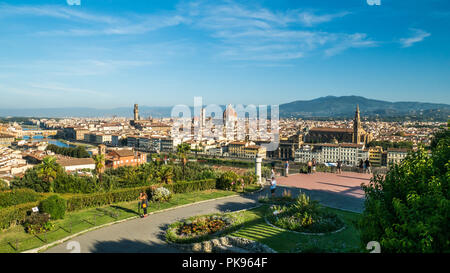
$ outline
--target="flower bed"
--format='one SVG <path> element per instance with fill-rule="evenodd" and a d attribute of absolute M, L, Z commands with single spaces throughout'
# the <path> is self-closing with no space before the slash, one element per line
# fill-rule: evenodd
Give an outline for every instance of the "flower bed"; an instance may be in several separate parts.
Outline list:
<path fill-rule="evenodd" d="M 299 232 L 310 233 L 326 233 L 335 231 L 344 227 L 344 222 L 335 214 L 328 211 L 319 205 L 317 201 L 312 201 L 309 197 L 302 193 L 295 201 L 295 202 L 289 205 L 272 205 L 269 209 L 269 214 L 266 219 L 275 226 L 285 229 Z"/>
<path fill-rule="evenodd" d="M 212 215 L 200 216 L 192 217 L 184 221 L 174 223 L 170 225 L 167 231 L 166 236 L 167 240 L 172 242 L 179 243 L 188 243 L 197 242 L 209 239 L 210 237 L 215 236 L 221 234 L 226 231 L 231 231 L 235 225 L 236 222 L 232 215 L 217 214 Z"/>

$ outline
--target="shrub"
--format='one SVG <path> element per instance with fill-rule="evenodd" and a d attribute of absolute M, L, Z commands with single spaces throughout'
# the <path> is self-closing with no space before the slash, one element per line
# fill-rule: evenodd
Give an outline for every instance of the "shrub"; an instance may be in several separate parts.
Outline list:
<path fill-rule="evenodd" d="M 31 208 L 38 206 L 39 202 L 32 202 L 28 203 L 25 203 L 0 209 L 0 229 L 6 229 L 16 225 L 19 224 L 23 223 L 25 221 L 26 217 L 31 210 Z"/>
<path fill-rule="evenodd" d="M 154 202 L 164 202 L 168 201 L 172 198 L 172 194 L 167 188 L 163 187 L 158 187 L 160 188 L 157 188 L 152 192 L 151 199 Z"/>
<path fill-rule="evenodd" d="M 48 231 L 54 228 L 53 224 L 49 222 L 51 216 L 47 213 L 34 213 L 34 212 L 30 214 L 32 215 L 27 216 L 25 220 L 24 224 L 26 231 L 27 232 L 31 234 L 37 234 Z"/>
<path fill-rule="evenodd" d="M 287 206 L 281 205 L 271 205 L 270 210 L 271 214 L 268 218 L 272 223 L 279 227 L 300 232 L 315 233 L 322 233 L 335 231 L 343 227 L 344 223 L 338 218 L 336 214 L 327 211 L 320 206 L 317 201 L 312 201 L 306 194 L 300 194 L 293 204 Z"/>
<path fill-rule="evenodd" d="M 222 173 L 219 178 L 217 182 L 217 189 L 230 190 L 234 188 L 238 179 L 238 175 L 235 173 L 231 171 L 227 171 L 223 173 Z"/>
<path fill-rule="evenodd" d="M 224 233 L 230 233 L 238 229 L 242 224 L 242 219 L 238 220 L 234 215 L 228 214 L 214 214 L 210 215 L 198 216 L 191 217 L 183 221 L 172 223 L 168 228 L 166 232 L 166 240 L 177 243 L 190 243 L 203 241 L 215 237 Z"/>
<path fill-rule="evenodd" d="M 38 193 L 30 189 L 13 189 L 15 190 L 0 192 L 0 208 L 2 208 L 16 205 L 24 203 L 34 202 L 39 200 L 40 198 L 41 200 L 41 195 Z"/>
<path fill-rule="evenodd" d="M 63 198 L 57 195 L 53 195 L 48 198 L 44 200 L 42 200 L 39 206 L 40 207 L 40 211 L 46 213 L 50 214 L 51 218 L 56 220 L 57 219 L 62 219 L 64 218 L 67 207 L 67 201 Z"/>

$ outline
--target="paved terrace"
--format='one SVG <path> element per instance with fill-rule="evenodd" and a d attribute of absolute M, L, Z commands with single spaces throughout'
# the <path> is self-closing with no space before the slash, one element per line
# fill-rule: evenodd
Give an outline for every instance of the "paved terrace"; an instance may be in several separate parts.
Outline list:
<path fill-rule="evenodd" d="M 258 197 L 270 194 L 267 185 L 262 192 L 241 196 L 237 196 L 205 202 L 150 215 L 146 218 L 134 219 L 88 232 L 47 250 L 46 253 L 68 253 L 67 243 L 71 241 L 78 241 L 81 246 L 81 252 L 86 253 L 98 252 L 105 253 L 117 252 L 122 253 L 172 253 L 180 251 L 164 242 L 164 235 L 168 224 L 187 217 L 216 212 L 235 211 L 256 206 Z M 368 182 L 370 177 L 368 174 L 346 173 L 339 175 L 326 173 L 309 174 L 295 174 L 288 177 L 277 177 L 278 186 L 277 195 L 281 195 L 284 190 L 289 190 L 295 195 L 301 190 L 309 194 L 314 199 L 318 199 L 323 205 L 359 212 L 363 210 L 364 196 L 359 184 Z"/>
<path fill-rule="evenodd" d="M 300 190 L 311 196 L 311 198 L 319 201 L 323 204 L 327 206 L 358 212 L 363 212 L 364 197 L 364 193 L 361 188 L 361 184 L 365 184 L 369 182 L 372 175 L 352 172 L 342 172 L 342 174 L 326 173 L 304 174 L 294 174 L 287 177 L 279 177 L 276 179 L 279 186 L 276 194 L 280 194 L 285 190 L 291 190 L 292 194 L 297 194 Z"/>

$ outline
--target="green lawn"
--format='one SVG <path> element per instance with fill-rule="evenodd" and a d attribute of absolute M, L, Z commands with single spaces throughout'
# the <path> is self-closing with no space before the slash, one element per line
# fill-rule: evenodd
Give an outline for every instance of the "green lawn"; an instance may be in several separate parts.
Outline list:
<path fill-rule="evenodd" d="M 242 217 L 247 218 L 246 225 L 241 229 L 231 235 L 246 238 L 260 242 L 267 245 L 280 253 L 299 252 L 360 252 L 360 244 L 359 233 L 356 227 L 356 224 L 361 214 L 329 208 L 325 208 L 335 213 L 345 222 L 346 228 L 342 231 L 337 233 L 320 236 L 316 235 L 304 235 L 287 231 L 283 231 L 272 227 L 266 224 L 264 220 L 264 216 L 268 209 L 268 205 L 264 205 L 260 207 L 249 211 L 242 212 Z"/>
<path fill-rule="evenodd" d="M 0 253 L 15 253 L 39 247 L 87 229 L 135 216 L 138 216 L 138 201 L 119 203 L 101 207 L 113 213 L 111 216 L 94 208 L 68 213 L 64 219 L 54 221 L 56 228 L 45 235 L 43 234 L 37 236 L 26 233 L 21 225 L 9 229 L 5 231 L 0 231 Z M 207 190 L 207 191 L 178 194 L 174 194 L 173 198 L 169 202 L 158 204 L 150 203 L 148 211 L 152 212 L 191 203 L 227 196 L 235 195 L 236 192 L 217 190 Z M 114 218 L 115 213 L 118 217 Z"/>

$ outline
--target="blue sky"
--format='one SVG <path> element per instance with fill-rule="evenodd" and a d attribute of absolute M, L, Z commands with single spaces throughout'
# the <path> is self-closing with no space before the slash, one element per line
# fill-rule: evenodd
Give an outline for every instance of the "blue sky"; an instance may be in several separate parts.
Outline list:
<path fill-rule="evenodd" d="M 105 108 L 129 106 L 135 103 L 152 106 L 167 106 L 177 104 L 192 105 L 194 96 L 202 96 L 204 104 L 278 104 L 298 100 L 306 100 L 329 95 L 360 95 L 370 98 L 394 101 L 413 101 L 450 103 L 450 52 L 449 48 L 450 4 L 448 0 L 381 0 L 381 5 L 368 5 L 367 0 L 219 1 L 81 0 L 81 5 L 68 5 L 65 0 L 0 0 L 0 108 L 66 107 L 77 106 Z"/>

